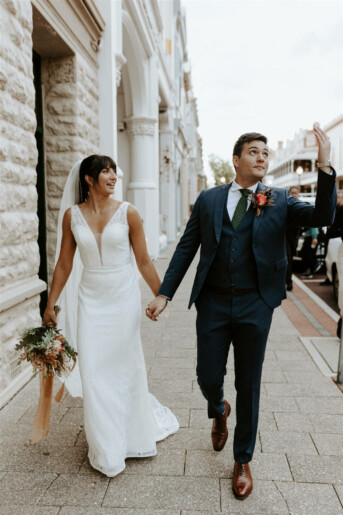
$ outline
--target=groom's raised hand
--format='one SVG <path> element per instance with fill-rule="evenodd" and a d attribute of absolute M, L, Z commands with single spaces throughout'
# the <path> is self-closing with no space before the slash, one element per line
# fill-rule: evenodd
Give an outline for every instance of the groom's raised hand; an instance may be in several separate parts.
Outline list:
<path fill-rule="evenodd" d="M 325 131 L 321 129 L 318 123 L 313 124 L 313 129 L 318 145 L 318 163 L 327 164 L 327 166 L 320 166 L 320 169 L 329 174 L 331 174 L 331 169 L 328 163 L 330 158 L 331 145 L 330 140 Z"/>
<path fill-rule="evenodd" d="M 168 302 L 167 298 L 162 296 L 157 295 L 154 300 L 150 302 L 146 308 L 145 312 L 147 317 L 154 321 L 158 321 L 158 317 L 166 307 Z"/>

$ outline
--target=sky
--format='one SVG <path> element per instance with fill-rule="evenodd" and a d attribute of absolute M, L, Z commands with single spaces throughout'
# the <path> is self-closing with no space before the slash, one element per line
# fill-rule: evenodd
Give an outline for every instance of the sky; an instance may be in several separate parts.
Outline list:
<path fill-rule="evenodd" d="M 198 102 L 199 131 L 203 141 L 204 170 L 209 174 L 208 155 L 213 153 L 230 160 L 234 143 L 242 133 L 254 131 L 267 135 L 271 148 L 276 148 L 278 141 L 290 139 L 301 129 L 310 129 L 315 121 L 323 126 L 343 112 L 343 0 L 181 0 L 186 12 L 188 51 L 191 64 L 193 89 Z"/>

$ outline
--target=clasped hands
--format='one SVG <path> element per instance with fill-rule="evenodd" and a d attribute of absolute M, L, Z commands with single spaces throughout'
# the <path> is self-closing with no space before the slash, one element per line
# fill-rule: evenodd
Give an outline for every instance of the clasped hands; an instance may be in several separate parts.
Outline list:
<path fill-rule="evenodd" d="M 147 306 L 145 310 L 146 316 L 149 318 L 154 321 L 158 321 L 158 317 L 166 307 L 168 302 L 168 298 L 158 295 L 157 295 Z"/>

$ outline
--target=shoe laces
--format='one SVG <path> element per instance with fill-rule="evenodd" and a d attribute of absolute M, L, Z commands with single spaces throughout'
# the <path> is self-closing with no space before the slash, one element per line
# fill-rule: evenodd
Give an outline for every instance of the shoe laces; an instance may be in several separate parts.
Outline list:
<path fill-rule="evenodd" d="M 239 475 L 245 476 L 245 471 L 244 464 L 240 462 L 239 463 Z"/>

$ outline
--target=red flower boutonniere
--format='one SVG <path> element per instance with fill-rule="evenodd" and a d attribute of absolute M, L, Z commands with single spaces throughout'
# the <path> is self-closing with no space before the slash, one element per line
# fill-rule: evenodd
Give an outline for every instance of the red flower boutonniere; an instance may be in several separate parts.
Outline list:
<path fill-rule="evenodd" d="M 261 191 L 263 192 L 256 193 L 252 193 L 250 197 L 252 207 L 257 210 L 256 211 L 256 216 L 259 216 L 261 212 L 261 209 L 270 206 L 274 205 L 274 201 L 271 197 L 272 193 L 272 191 L 269 187 L 268 189 Z"/>

